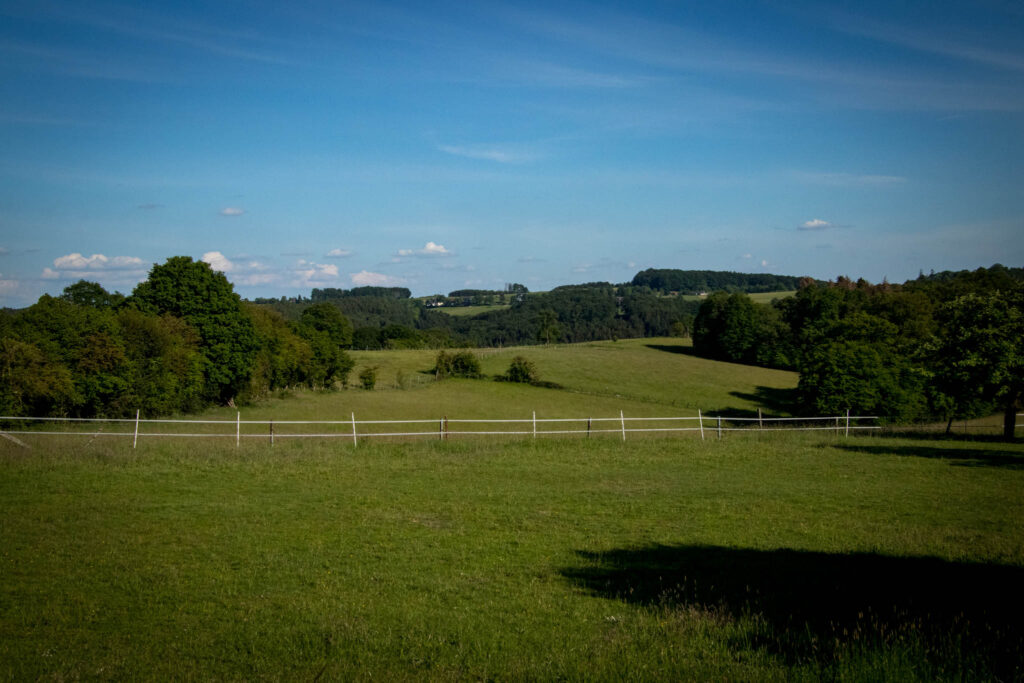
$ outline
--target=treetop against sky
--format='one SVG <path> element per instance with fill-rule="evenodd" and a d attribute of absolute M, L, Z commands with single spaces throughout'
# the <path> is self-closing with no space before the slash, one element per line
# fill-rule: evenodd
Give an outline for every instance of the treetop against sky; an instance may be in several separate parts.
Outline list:
<path fill-rule="evenodd" d="M 127 292 L 156 264 L 177 253 L 203 259 L 225 273 L 244 297 L 307 293 L 312 287 L 407 286 L 417 295 L 521 281 L 533 290 L 588 280 L 626 281 L 643 268 L 714 269 L 900 281 L 924 271 L 1024 263 L 1024 171 L 1024 8 L 1010 1 L 827 3 L 535 3 L 275 2 L 251 0 L 226 3 L 13 1 L 0 3 L 0 306 L 23 306 L 82 277 Z"/>

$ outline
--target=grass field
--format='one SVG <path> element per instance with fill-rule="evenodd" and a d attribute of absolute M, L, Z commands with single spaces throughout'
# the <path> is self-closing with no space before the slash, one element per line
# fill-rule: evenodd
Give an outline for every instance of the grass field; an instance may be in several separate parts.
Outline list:
<path fill-rule="evenodd" d="M 509 307 L 509 305 L 504 305 L 499 304 L 495 305 L 461 306 L 447 306 L 434 309 L 452 316 L 469 317 L 483 313 L 497 310 L 501 310 Z"/>
<path fill-rule="evenodd" d="M 774 300 L 788 297 L 796 294 L 796 290 L 787 290 L 783 291 L 763 292 L 748 294 L 749 298 L 758 303 L 770 303 Z M 683 295 L 684 299 L 692 301 L 702 300 L 706 297 L 702 297 L 695 295 Z"/>
<path fill-rule="evenodd" d="M 203 440 L 142 438 L 134 451 L 129 438 L 24 435 L 28 450 L 0 438 L 0 676 L 6 679 L 469 679 L 1012 680 L 1024 678 L 1024 446 L 991 441 L 747 432 L 704 441 L 698 438 L 461 438 L 412 442 L 328 440 Z M 480 351 L 485 372 L 501 373 L 515 353 L 525 355 L 561 390 L 482 380 L 432 380 L 433 352 L 356 352 L 357 363 L 381 368 L 378 389 L 303 393 L 242 408 L 243 419 L 302 419 L 482 417 L 657 415 L 783 408 L 796 375 L 699 359 L 679 340 L 657 339 Z M 234 409 L 216 409 L 202 417 L 235 419 Z"/>
<path fill-rule="evenodd" d="M 695 415 L 697 410 L 711 412 L 752 413 L 759 405 L 783 415 L 788 409 L 784 395 L 798 383 L 796 373 L 712 361 L 692 355 L 690 341 L 670 337 L 613 341 L 475 350 L 484 373 L 491 376 L 504 373 L 513 357 L 520 354 L 535 364 L 541 380 L 557 383 L 564 388 L 558 391 L 483 381 L 464 381 L 457 384 L 435 383 L 429 371 L 434 365 L 437 351 L 353 352 L 357 363 L 354 376 L 367 364 L 379 367 L 379 389 L 389 393 L 383 396 L 365 395 L 372 392 L 345 392 L 345 401 L 359 412 L 375 412 L 387 407 L 396 412 L 439 407 L 453 415 L 469 412 L 477 416 L 485 406 L 491 416 L 528 416 L 533 409 L 551 416 L 597 415 L 596 408 L 617 415 L 620 408 L 635 415 Z M 418 391 L 390 392 L 403 386 Z M 428 396 L 417 393 L 423 389 L 434 392 Z M 430 416 L 440 416 L 436 409 Z"/>
<path fill-rule="evenodd" d="M 965 679 L 1018 678 L 1023 675 L 1020 618 L 1024 572 L 1024 449 L 998 444 L 777 435 L 770 440 L 738 434 L 722 440 L 457 442 L 352 446 L 333 443 L 246 444 L 241 449 L 186 443 L 121 444 L 50 441 L 28 452 L 0 441 L 0 674 L 9 680 L 98 678 L 389 679 Z"/>

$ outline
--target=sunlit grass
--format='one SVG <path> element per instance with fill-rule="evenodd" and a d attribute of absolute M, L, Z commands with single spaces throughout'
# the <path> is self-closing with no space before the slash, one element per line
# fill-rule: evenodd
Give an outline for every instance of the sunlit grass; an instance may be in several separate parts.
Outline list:
<path fill-rule="evenodd" d="M 0 442 L 0 674 L 9 679 L 68 678 L 495 678 L 648 679 L 1009 678 L 1022 675 L 1018 618 L 1024 561 L 1024 448 L 1009 445 L 825 436 L 733 434 L 722 439 L 534 440 L 352 444 L 341 441 L 224 444 L 145 441 L 133 452 L 128 442 L 34 439 L 31 452 Z"/>

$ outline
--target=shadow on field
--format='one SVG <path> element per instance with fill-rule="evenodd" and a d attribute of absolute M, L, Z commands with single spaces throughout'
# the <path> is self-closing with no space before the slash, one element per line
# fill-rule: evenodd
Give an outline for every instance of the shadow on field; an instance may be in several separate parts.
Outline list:
<path fill-rule="evenodd" d="M 729 394 L 741 399 L 759 404 L 764 407 L 767 412 L 773 415 L 791 415 L 796 414 L 796 388 L 791 389 L 762 386 L 757 386 L 753 393 L 733 391 Z"/>
<path fill-rule="evenodd" d="M 811 662 L 828 665 L 851 648 L 908 648 L 915 653 L 925 652 L 935 665 L 973 671 L 982 678 L 1018 679 L 1024 672 L 1024 634 L 1019 617 L 1024 606 L 1024 567 L 952 562 L 930 557 L 895 557 L 864 553 L 834 554 L 788 550 L 757 550 L 697 545 L 669 546 L 657 545 L 635 549 L 618 549 L 602 553 L 580 552 L 581 565 L 561 570 L 562 575 L 593 595 L 672 610 L 699 610 L 733 618 L 752 617 L 757 626 L 747 645 L 767 649 L 790 663 Z"/>
<path fill-rule="evenodd" d="M 692 346 L 656 344 L 645 344 L 646 347 L 651 349 L 665 352 L 692 356 L 697 357 L 702 357 L 693 350 Z"/>
<path fill-rule="evenodd" d="M 863 445 L 831 444 L 827 447 L 872 455 L 894 455 L 902 457 L 915 457 L 933 459 L 951 460 L 954 466 L 971 467 L 991 467 L 1015 470 L 1024 470 L 1024 453 L 1010 450 L 964 450 L 956 448 L 944 448 L 925 446 L 871 446 Z"/>

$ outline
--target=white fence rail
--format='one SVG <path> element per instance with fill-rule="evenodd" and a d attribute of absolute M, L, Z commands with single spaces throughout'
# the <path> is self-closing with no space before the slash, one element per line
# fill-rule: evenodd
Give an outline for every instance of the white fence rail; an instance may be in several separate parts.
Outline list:
<path fill-rule="evenodd" d="M 848 436 L 851 431 L 876 430 L 878 417 L 845 415 L 822 417 L 743 417 L 712 415 L 653 417 L 626 417 L 621 411 L 618 417 L 554 418 L 538 418 L 535 412 L 529 418 L 451 418 L 388 420 L 357 420 L 354 413 L 344 420 L 243 420 L 239 411 L 234 420 L 172 419 L 132 418 L 77 418 L 0 416 L 0 435 L 25 446 L 15 435 L 111 437 L 132 438 L 133 449 L 141 438 L 233 438 L 239 447 L 243 439 L 258 439 L 273 443 L 278 439 L 346 439 L 357 445 L 360 438 L 429 438 L 445 440 L 451 437 L 496 436 L 528 437 L 577 435 L 586 437 L 615 434 L 625 441 L 628 434 L 699 433 L 702 440 L 712 436 L 720 438 L 727 432 L 830 431 Z M 65 425 L 64 429 L 48 429 L 47 425 Z M 112 425 L 114 430 L 106 430 L 105 425 Z"/>

